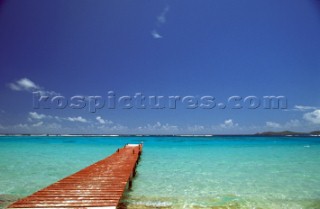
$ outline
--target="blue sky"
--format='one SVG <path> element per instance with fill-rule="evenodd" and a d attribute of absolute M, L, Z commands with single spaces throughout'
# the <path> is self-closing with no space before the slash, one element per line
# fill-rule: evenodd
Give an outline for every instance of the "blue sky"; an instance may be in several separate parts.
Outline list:
<path fill-rule="evenodd" d="M 93 1 L 83 0 L 55 1 L 33 0 L 25 1 L 12 0 L 2 1 L 0 11 L 0 133 L 96 133 L 117 134 L 121 133 L 154 134 L 228 134 L 286 130 L 301 131 L 320 130 L 320 2 L 316 0 L 272 0 L 268 1 L 256 0 L 241 1 L 195 0 L 137 1 L 123 0 Z M 193 96 L 198 99 L 203 96 L 213 96 L 217 104 L 222 102 L 228 106 L 224 109 L 217 107 L 209 109 L 197 108 L 193 109 L 187 108 L 185 103 L 179 102 L 176 109 L 131 108 L 126 110 L 121 104 L 114 109 L 104 107 L 93 113 L 86 107 L 82 109 L 73 109 L 68 106 L 63 109 L 34 108 L 32 92 L 39 92 L 50 97 L 61 96 L 69 100 L 72 96 L 100 96 L 106 100 L 109 91 L 113 91 L 117 98 L 123 96 L 133 96 L 139 92 L 147 96 Z M 261 99 L 265 96 L 284 96 L 287 100 L 287 109 L 246 108 L 233 109 L 227 101 L 230 96 L 240 96 L 244 98 L 251 96 Z M 246 105 L 242 99 L 241 104 Z"/>

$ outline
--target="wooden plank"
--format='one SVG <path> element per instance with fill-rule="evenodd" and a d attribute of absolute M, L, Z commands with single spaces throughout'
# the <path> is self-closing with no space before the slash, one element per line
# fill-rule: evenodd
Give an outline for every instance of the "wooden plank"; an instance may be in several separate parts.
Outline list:
<path fill-rule="evenodd" d="M 33 208 L 39 209 L 43 208 L 47 209 L 68 208 L 106 209 L 114 209 L 118 206 L 123 194 L 134 175 L 136 166 L 142 151 L 142 145 L 128 145 L 120 149 L 112 155 L 81 170 L 67 177 L 62 179 L 51 185 L 27 197 L 17 201 L 9 206 L 8 208 L 28 209 Z"/>

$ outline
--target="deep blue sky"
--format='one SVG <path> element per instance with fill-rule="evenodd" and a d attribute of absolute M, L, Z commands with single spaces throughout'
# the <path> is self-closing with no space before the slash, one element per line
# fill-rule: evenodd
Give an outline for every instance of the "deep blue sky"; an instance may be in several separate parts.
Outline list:
<path fill-rule="evenodd" d="M 270 0 L 226 1 L 212 0 L 157 1 L 143 0 L 139 1 L 127 0 L 90 1 L 86 0 L 31 0 L 25 1 L 11 0 L 2 2 L 0 10 L 0 133 L 7 133 L 152 133 L 156 134 L 181 133 L 254 133 L 260 131 L 277 130 L 311 131 L 320 128 L 320 2 L 316 0 Z M 228 97 L 236 95 L 244 97 L 251 96 L 286 96 L 288 104 L 287 110 L 259 108 L 251 111 L 246 108 L 236 110 L 229 107 L 225 109 L 188 109 L 182 104 L 175 109 L 124 109 L 119 107 L 114 110 L 103 108 L 92 114 L 86 109 L 34 109 L 32 103 L 34 89 L 50 96 L 58 94 L 67 98 L 76 95 L 92 96 L 97 95 L 107 98 L 107 91 L 114 91 L 117 96 L 130 95 L 140 92 L 147 96 L 184 96 L 188 95 L 201 97 L 207 95 L 215 97 L 217 103 L 222 102 L 227 104 Z"/>

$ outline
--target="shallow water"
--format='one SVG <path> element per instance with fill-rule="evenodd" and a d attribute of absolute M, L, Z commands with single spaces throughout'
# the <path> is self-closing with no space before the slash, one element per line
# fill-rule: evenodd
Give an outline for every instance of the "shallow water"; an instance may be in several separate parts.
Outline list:
<path fill-rule="evenodd" d="M 127 208 L 225 208 L 320 208 L 320 137 L 172 137 L 0 137 L 0 203 L 2 207 L 18 198 L 28 195 L 80 169 L 113 153 L 117 148 L 129 143 L 135 143 L 144 142 L 143 154 L 137 170 L 138 174 L 134 180 L 132 189 L 126 195 L 123 201 Z"/>

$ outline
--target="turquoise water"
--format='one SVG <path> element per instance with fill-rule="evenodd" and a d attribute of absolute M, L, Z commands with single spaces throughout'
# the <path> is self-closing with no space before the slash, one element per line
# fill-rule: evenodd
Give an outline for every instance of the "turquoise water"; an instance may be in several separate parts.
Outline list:
<path fill-rule="evenodd" d="M 111 154 L 118 148 L 128 143 L 137 143 L 144 142 L 143 154 L 137 170 L 138 174 L 135 179 L 131 190 L 125 196 L 123 202 L 130 208 L 268 208 L 272 209 L 283 208 L 320 208 L 320 137 L 314 137 L 155 137 L 0 137 L 0 202 L 1 208 L 17 199 L 30 194 Z"/>

